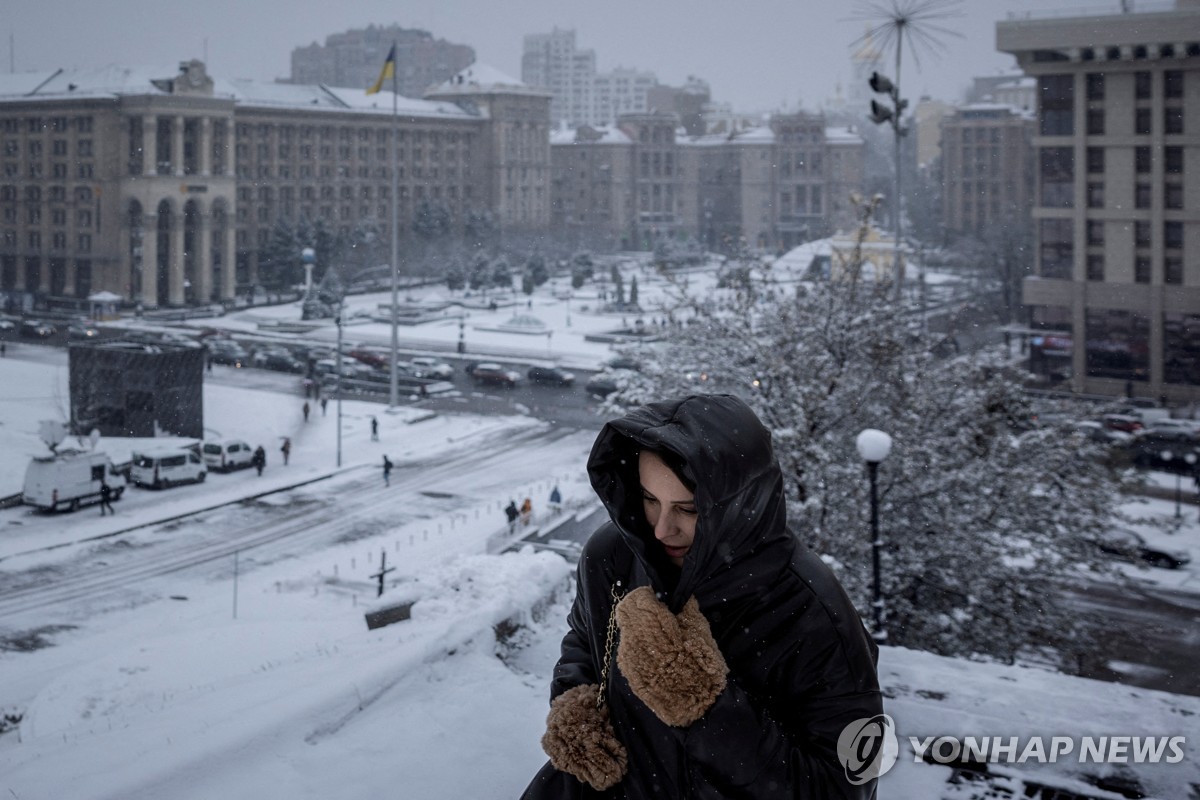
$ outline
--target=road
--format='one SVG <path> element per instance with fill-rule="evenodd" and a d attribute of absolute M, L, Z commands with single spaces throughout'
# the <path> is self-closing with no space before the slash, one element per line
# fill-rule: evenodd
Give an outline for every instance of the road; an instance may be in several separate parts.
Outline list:
<path fill-rule="evenodd" d="M 471 442 L 469 452 L 460 450 L 397 465 L 392 474 L 392 487 L 381 493 L 377 473 L 345 476 L 326 489 L 314 488 L 297 493 L 282 492 L 278 502 L 235 502 L 219 509 L 150 528 L 139 534 L 115 537 L 43 568 L 0 573 L 0 645 L 4 633 L 88 614 L 100 608 L 139 604 L 147 594 L 160 597 L 161 583 L 150 589 L 153 580 L 190 570 L 226 570 L 235 552 L 240 553 L 246 568 L 372 536 L 419 518 L 446 519 L 479 502 L 479 495 L 508 487 L 522 475 L 548 475 L 586 447 L 588 436 L 566 429 L 541 429 L 516 433 L 509 431 Z M 504 525 L 497 511 L 497 530 Z"/>

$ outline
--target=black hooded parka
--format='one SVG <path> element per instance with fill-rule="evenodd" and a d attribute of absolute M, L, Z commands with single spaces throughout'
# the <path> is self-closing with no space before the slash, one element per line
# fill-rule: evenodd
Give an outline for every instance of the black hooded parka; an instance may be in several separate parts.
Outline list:
<path fill-rule="evenodd" d="M 632 691 L 617 665 L 613 646 L 605 697 L 615 733 L 628 752 L 628 769 L 621 783 L 603 794 L 547 763 L 526 790 L 524 798 L 793 798 L 866 800 L 875 797 L 875 780 L 852 786 L 838 757 L 835 745 L 846 724 L 883 712 L 875 665 L 877 652 L 851 602 L 829 568 L 787 529 L 782 473 L 772 452 L 770 434 L 741 399 L 711 394 L 646 405 L 603 426 L 588 462 L 589 479 L 612 517 L 586 543 L 578 568 L 578 586 L 551 687 L 551 699 L 580 684 L 599 684 L 613 597 L 648 584 L 674 613 L 694 594 L 730 670 L 726 687 L 701 719 L 684 729 L 665 725 Z M 672 452 L 684 462 L 684 476 L 695 485 L 696 534 L 680 569 L 669 563 L 643 513 L 637 453 L 643 448 Z"/>

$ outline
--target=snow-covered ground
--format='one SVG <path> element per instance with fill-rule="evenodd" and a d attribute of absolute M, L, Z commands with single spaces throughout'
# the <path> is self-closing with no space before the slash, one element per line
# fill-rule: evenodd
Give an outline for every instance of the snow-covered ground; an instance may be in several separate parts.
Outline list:
<path fill-rule="evenodd" d="M 23 509 L 0 510 L 0 581 L 128 567 L 194 541 L 219 555 L 157 577 L 134 578 L 102 595 L 62 602 L 51 611 L 15 610 L 0 619 L 0 718 L 22 716 L 21 725 L 0 735 L 0 795 L 16 798 L 116 799 L 392 796 L 423 798 L 514 798 L 545 759 L 540 750 L 549 679 L 564 626 L 572 570 L 560 556 L 544 551 L 495 552 L 506 531 L 499 507 L 510 498 L 534 497 L 537 527 L 554 525 L 592 502 L 583 471 L 591 433 L 558 436 L 528 417 L 435 416 L 411 408 L 387 415 L 379 404 L 345 402 L 344 467 L 336 469 L 334 408 L 303 423 L 298 397 L 206 385 L 206 421 L 225 435 L 268 446 L 269 465 L 262 479 L 247 471 L 213 476 L 202 486 L 128 493 L 111 518 L 90 509 L 71 515 L 34 516 Z M 881 798 L 984 798 L 975 786 L 947 784 L 950 768 L 914 763 L 907 736 L 1186 736 L 1185 759 L 1179 764 L 1080 765 L 1070 758 L 1051 765 L 995 766 L 1020 796 L 1028 778 L 1113 799 L 1121 795 L 1089 788 L 1083 776 L 1127 772 L 1151 798 L 1183 798 L 1200 782 L 1200 699 L 885 646 L 879 672 L 901 740 L 900 762 L 881 781 Z M 42 452 L 35 425 L 66 403 L 65 369 L 10 358 L 0 362 L 0 491 L 19 483 L 26 453 Z M 572 301 L 570 331 L 561 301 L 539 294 L 556 359 L 607 357 L 607 346 L 582 343 L 583 301 Z M 1200 525 L 1193 505 L 1176 533 L 1159 533 L 1193 552 L 1192 570 L 1135 570 L 1140 580 L 1195 593 Z M 372 579 L 383 551 L 392 567 L 383 601 L 415 600 L 410 620 L 369 631 L 364 614 L 378 607 Z M 284 543 L 248 547 L 259 521 L 286 514 L 311 522 L 311 530 Z M 557 518 L 543 508 L 550 485 L 560 485 L 569 511 Z M 1153 499 L 1131 509 L 1139 515 L 1173 516 L 1174 503 Z M 447 343 L 458 339 L 457 321 L 418 327 L 421 337 L 440 327 Z M 389 490 L 377 470 L 384 452 L 398 463 Z M 282 435 L 294 439 L 291 465 L 282 467 L 277 444 Z M 249 504 L 210 508 L 222 502 L 294 486 Z M 246 542 L 240 560 L 215 548 Z M 198 517 L 152 524 L 200 508 L 211 509 Z M 369 437 L 371 415 L 380 420 L 380 442 Z M 594 322 L 609 329 L 620 315 Z"/>

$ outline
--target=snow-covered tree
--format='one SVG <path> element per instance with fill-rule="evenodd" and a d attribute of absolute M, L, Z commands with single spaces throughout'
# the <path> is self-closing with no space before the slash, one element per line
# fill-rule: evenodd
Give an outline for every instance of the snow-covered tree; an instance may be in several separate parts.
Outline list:
<path fill-rule="evenodd" d="M 882 569 L 889 642 L 949 655 L 984 654 L 1007 661 L 1050 647 L 1071 667 L 1094 646 L 1088 619 L 1062 601 L 1057 586 L 1085 572 L 1108 570 L 1090 539 L 1113 519 L 1120 478 L 1104 465 L 1096 444 L 1061 427 L 1034 427 L 1032 410 L 1017 378 L 999 357 L 984 353 L 941 360 L 911 311 L 895 303 L 885 274 L 880 282 L 863 274 L 861 253 L 857 255 L 824 282 L 784 284 L 761 262 L 737 281 L 698 300 L 681 290 L 672 313 L 690 305 L 697 321 L 676 330 L 643 371 L 608 399 L 608 410 L 690 392 L 731 392 L 744 397 L 770 429 L 785 476 L 790 520 L 797 534 L 833 565 L 868 621 L 872 580 L 868 483 L 854 440 L 865 427 L 884 430 L 895 440 L 890 457 L 879 467 L 880 522 L 885 548 Z"/>

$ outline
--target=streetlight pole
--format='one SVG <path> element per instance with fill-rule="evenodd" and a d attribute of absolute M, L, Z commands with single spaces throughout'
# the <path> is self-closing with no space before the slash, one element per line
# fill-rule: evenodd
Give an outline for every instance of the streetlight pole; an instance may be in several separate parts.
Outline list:
<path fill-rule="evenodd" d="M 872 602 L 874 626 L 872 636 L 876 643 L 883 644 L 887 638 L 885 623 L 885 607 L 881 584 L 881 559 L 882 541 L 879 528 L 877 474 L 879 464 L 890 454 L 892 442 L 890 435 L 875 429 L 865 429 L 856 438 L 856 447 L 866 466 L 869 480 L 870 496 L 870 530 L 872 550 L 873 578 L 873 593 Z"/>
<path fill-rule="evenodd" d="M 335 319 L 337 330 L 336 359 L 336 401 L 337 431 L 336 466 L 340 468 L 342 464 L 342 357 L 343 344 L 342 335 L 343 331 L 342 320 L 344 309 L 344 299 L 339 299 L 338 313 Z"/>

